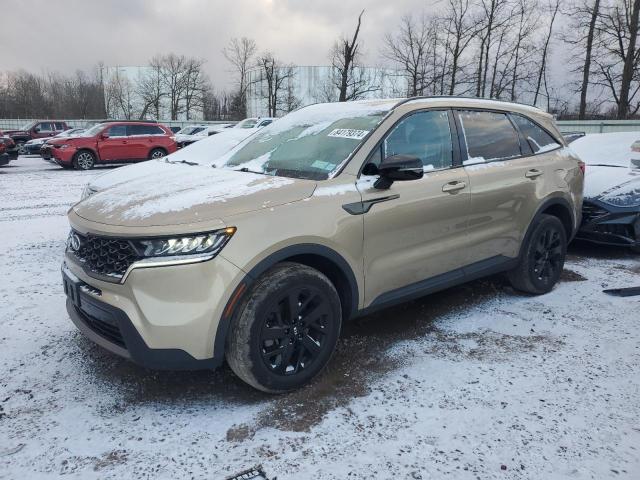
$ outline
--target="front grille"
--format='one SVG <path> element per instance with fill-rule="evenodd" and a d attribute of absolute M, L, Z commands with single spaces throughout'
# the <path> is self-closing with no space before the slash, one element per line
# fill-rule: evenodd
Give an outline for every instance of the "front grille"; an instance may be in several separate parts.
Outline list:
<path fill-rule="evenodd" d="M 121 279 L 131 264 L 141 258 L 128 240 L 116 238 L 95 236 L 91 235 L 81 235 L 76 232 L 72 232 L 79 236 L 80 241 L 80 245 L 79 249 L 71 251 L 83 266 L 83 267 L 91 272 L 116 279 Z"/>
<path fill-rule="evenodd" d="M 106 322 L 92 316 L 81 310 L 82 312 L 82 317 L 89 328 L 107 340 L 125 349 L 125 343 L 119 328 Z"/>
<path fill-rule="evenodd" d="M 624 237 L 630 239 L 634 240 L 634 234 L 632 226 L 628 224 L 599 224 L 594 227 L 594 231 L 602 233 Z"/>
<path fill-rule="evenodd" d="M 589 223 L 596 219 L 606 215 L 610 212 L 594 204 L 584 201 L 582 209 L 582 220 L 583 224 Z"/>

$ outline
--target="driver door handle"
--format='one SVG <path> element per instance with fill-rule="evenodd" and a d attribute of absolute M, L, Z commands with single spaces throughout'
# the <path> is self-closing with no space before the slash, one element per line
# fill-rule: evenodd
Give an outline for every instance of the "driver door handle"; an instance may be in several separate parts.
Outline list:
<path fill-rule="evenodd" d="M 460 190 L 464 189 L 467 185 L 466 182 L 462 182 L 454 181 L 455 182 L 450 182 L 446 184 L 442 187 L 442 191 L 444 192 L 451 193 L 455 193 Z"/>
<path fill-rule="evenodd" d="M 527 178 L 534 179 L 544 174 L 543 173 L 543 172 L 537 169 L 531 169 L 525 173 L 525 177 Z"/>

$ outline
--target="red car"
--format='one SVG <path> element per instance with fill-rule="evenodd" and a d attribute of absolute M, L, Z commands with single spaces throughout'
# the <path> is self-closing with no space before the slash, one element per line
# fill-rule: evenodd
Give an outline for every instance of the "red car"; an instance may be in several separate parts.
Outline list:
<path fill-rule="evenodd" d="M 156 123 L 144 122 L 119 121 L 102 123 L 96 125 L 77 136 L 48 140 L 51 150 L 52 159 L 63 168 L 74 168 L 82 170 L 89 170 L 99 163 L 119 163 L 134 162 L 163 157 L 176 151 L 177 147 L 172 131 L 168 127 Z"/>

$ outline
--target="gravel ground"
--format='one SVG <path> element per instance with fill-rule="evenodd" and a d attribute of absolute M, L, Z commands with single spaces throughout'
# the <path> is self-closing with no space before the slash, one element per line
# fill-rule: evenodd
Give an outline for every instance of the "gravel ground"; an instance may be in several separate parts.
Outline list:
<path fill-rule="evenodd" d="M 640 297 L 619 298 L 603 295 L 602 288 L 640 285 L 640 260 L 626 251 L 573 245 L 562 282 L 548 295 L 533 298 L 516 293 L 499 277 L 478 281 L 349 323 L 328 370 L 312 386 L 292 394 L 273 398 L 243 385 L 226 367 L 216 372 L 156 372 L 142 369 L 99 349 L 79 334 L 66 315 L 59 270 L 68 228 L 65 211 L 78 199 L 84 183 L 101 171 L 83 172 L 65 171 L 36 158 L 21 158 L 0 170 L 0 230 L 4 247 L 0 252 L 0 369 L 0 478 L 181 478 L 218 479 L 261 464 L 269 478 L 288 479 L 370 478 L 569 479 L 640 478 Z"/>

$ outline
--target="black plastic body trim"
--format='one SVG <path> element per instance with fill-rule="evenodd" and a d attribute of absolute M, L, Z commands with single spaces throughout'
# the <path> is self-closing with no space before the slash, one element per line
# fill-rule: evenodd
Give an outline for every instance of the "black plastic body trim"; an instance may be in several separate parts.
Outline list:
<path fill-rule="evenodd" d="M 350 214 L 353 215 L 359 215 L 367 213 L 372 207 L 375 204 L 393 200 L 400 198 L 400 194 L 395 194 L 389 196 L 381 197 L 364 201 L 351 203 L 342 205 L 342 208 Z"/>
<path fill-rule="evenodd" d="M 379 296 L 366 308 L 358 312 L 358 316 L 365 315 L 377 310 L 385 308 L 414 299 L 470 281 L 490 275 L 510 270 L 518 265 L 518 258 L 511 258 L 500 255 L 448 272 L 384 293 Z"/>
<path fill-rule="evenodd" d="M 348 312 L 342 320 L 346 320 L 358 311 L 359 293 L 356 277 L 349 265 L 343 257 L 329 247 L 317 244 L 299 244 L 286 247 L 268 256 L 251 269 L 229 299 L 226 304 L 217 327 L 213 350 L 214 358 L 221 363 L 224 359 L 225 343 L 231 320 L 242 297 L 250 288 L 251 284 L 263 273 L 276 264 L 293 257 L 304 255 L 313 255 L 324 258 L 338 268 L 347 280 L 349 289 L 348 296 L 351 305 L 343 305 L 343 312 Z M 241 292 L 237 297 L 236 294 L 242 288 Z"/>
<path fill-rule="evenodd" d="M 75 306 L 71 299 L 67 299 L 66 306 L 69 316 L 78 329 L 89 339 L 109 351 L 132 361 L 146 368 L 161 370 L 188 370 L 211 369 L 219 367 L 223 361 L 215 358 L 200 360 L 193 357 L 185 351 L 180 349 L 158 349 L 150 348 L 144 341 L 125 312 L 115 307 L 100 301 L 85 293 L 80 292 L 80 307 Z M 110 341 L 91 328 L 81 305 L 88 309 L 99 310 L 113 322 L 119 329 L 124 341 L 125 348 Z"/>

